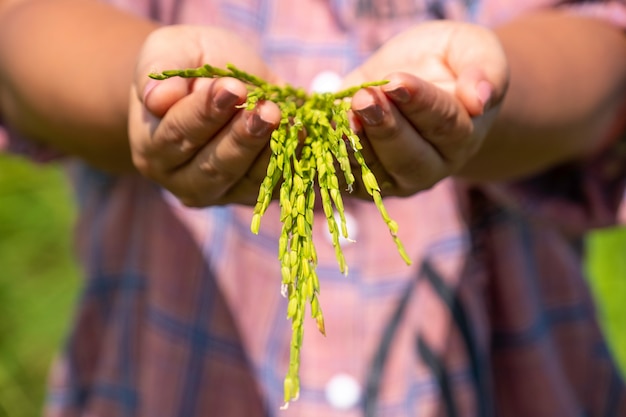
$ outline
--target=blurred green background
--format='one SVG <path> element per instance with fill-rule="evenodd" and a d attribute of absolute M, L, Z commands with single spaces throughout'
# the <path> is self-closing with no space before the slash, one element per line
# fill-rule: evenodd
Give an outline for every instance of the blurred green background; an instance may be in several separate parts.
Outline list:
<path fill-rule="evenodd" d="M 79 274 L 72 252 L 72 231 L 75 212 L 71 193 L 60 169 L 55 166 L 38 166 L 19 158 L 0 155 L 0 417 L 39 417 L 49 363 L 60 348 L 70 323 L 79 283 Z M 612 229 L 593 234 L 589 239 L 590 259 L 588 266 L 593 277 L 592 286 L 599 301 L 599 310 L 612 347 L 623 370 L 626 370 L 626 229 Z"/>
<path fill-rule="evenodd" d="M 59 349 L 68 328 L 77 293 L 79 273 L 72 255 L 72 231 L 75 212 L 71 193 L 64 179 L 64 175 L 58 167 L 35 165 L 22 159 L 0 155 L 0 417 L 39 417 L 44 393 L 44 386 L 50 362 Z"/>

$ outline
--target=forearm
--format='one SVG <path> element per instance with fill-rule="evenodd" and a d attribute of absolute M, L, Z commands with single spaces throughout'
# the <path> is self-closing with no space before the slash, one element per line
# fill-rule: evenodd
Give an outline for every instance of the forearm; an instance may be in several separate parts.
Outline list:
<path fill-rule="evenodd" d="M 533 173 L 557 163 L 589 155 L 605 146 L 610 127 L 623 116 L 626 99 L 626 34 L 600 21 L 553 12 L 544 12 L 534 15 L 530 15 L 496 29 L 510 63 L 510 86 L 499 116 L 479 152 L 462 171 L 461 175 L 475 179 L 509 179 Z"/>
<path fill-rule="evenodd" d="M 0 116 L 3 122 L 23 135 L 70 154 L 76 155 L 101 168 L 112 171 L 127 171 L 132 169 L 127 135 L 128 99 L 137 54 L 146 35 L 155 28 L 155 24 L 91 0 L 27 0 L 0 8 Z"/>

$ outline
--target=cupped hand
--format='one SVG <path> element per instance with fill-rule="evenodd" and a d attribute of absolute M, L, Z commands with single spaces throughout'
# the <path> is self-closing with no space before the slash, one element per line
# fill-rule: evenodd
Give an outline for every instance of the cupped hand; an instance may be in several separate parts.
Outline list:
<path fill-rule="evenodd" d="M 270 153 L 268 144 L 271 133 L 280 122 L 280 110 L 273 102 L 261 102 L 251 112 L 237 107 L 246 101 L 247 86 L 234 78 L 172 78 L 160 81 L 149 79 L 148 74 L 169 69 L 194 68 L 207 63 L 222 68 L 229 63 L 271 82 L 278 82 L 259 57 L 257 53 L 233 34 L 219 29 L 197 26 L 181 25 L 163 27 L 153 32 L 146 40 L 139 56 L 130 98 L 129 133 L 133 161 L 140 173 L 156 182 L 174 194 L 183 204 L 196 207 L 232 203 L 255 204 L 260 184 L 265 175 Z"/>
<path fill-rule="evenodd" d="M 355 125 L 364 145 L 363 153 L 366 161 L 378 179 L 383 195 L 407 196 L 428 188 L 445 177 L 461 173 L 464 165 L 480 150 L 481 144 L 497 114 L 508 84 L 508 71 L 507 60 L 496 36 L 489 30 L 471 24 L 447 21 L 437 21 L 420 24 L 398 35 L 386 43 L 367 61 L 344 79 L 345 86 L 356 85 L 366 81 L 385 79 L 390 81 L 385 86 L 362 89 L 352 98 L 352 109 L 355 115 Z"/>

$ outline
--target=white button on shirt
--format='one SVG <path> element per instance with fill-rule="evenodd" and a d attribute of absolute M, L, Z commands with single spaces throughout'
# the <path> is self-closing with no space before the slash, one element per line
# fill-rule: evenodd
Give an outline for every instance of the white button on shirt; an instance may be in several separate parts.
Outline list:
<path fill-rule="evenodd" d="M 329 92 L 336 92 L 341 85 L 342 79 L 340 75 L 332 71 L 321 71 L 318 75 L 314 77 L 311 83 L 310 88 L 311 91 L 320 93 Z"/>
<path fill-rule="evenodd" d="M 331 378 L 326 385 L 325 390 L 326 399 L 331 406 L 339 410 L 347 410 L 355 406 L 359 403 L 361 396 L 361 387 L 354 377 L 345 373 L 338 373 Z"/>

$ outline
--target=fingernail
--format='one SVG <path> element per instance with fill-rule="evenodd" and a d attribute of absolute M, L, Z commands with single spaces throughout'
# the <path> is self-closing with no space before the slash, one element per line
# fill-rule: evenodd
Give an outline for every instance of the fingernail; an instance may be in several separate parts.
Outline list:
<path fill-rule="evenodd" d="M 400 86 L 395 87 L 389 90 L 384 90 L 385 94 L 389 96 L 394 101 L 401 104 L 408 103 L 410 99 L 410 94 L 407 88 Z"/>
<path fill-rule="evenodd" d="M 159 80 L 152 80 L 148 81 L 144 88 L 142 99 L 143 103 L 145 103 L 147 98 L 153 90 L 160 82 Z"/>
<path fill-rule="evenodd" d="M 239 98 L 237 95 L 226 89 L 221 89 L 215 96 L 213 100 L 215 105 L 218 109 L 225 110 L 229 109 L 235 106 L 238 102 Z"/>
<path fill-rule="evenodd" d="M 484 109 L 489 101 L 493 93 L 493 89 L 490 83 L 486 81 L 479 81 L 476 86 L 476 94 Z"/>
<path fill-rule="evenodd" d="M 359 110 L 355 110 L 357 114 L 361 117 L 366 124 L 371 125 L 376 125 L 380 124 L 383 120 L 383 111 L 381 106 L 377 104 L 374 104 Z"/>
<path fill-rule="evenodd" d="M 263 119 L 262 119 L 260 115 L 256 113 L 249 113 L 246 123 L 246 126 L 249 133 L 254 136 L 264 136 L 270 133 L 273 129 L 272 125 Z"/>

